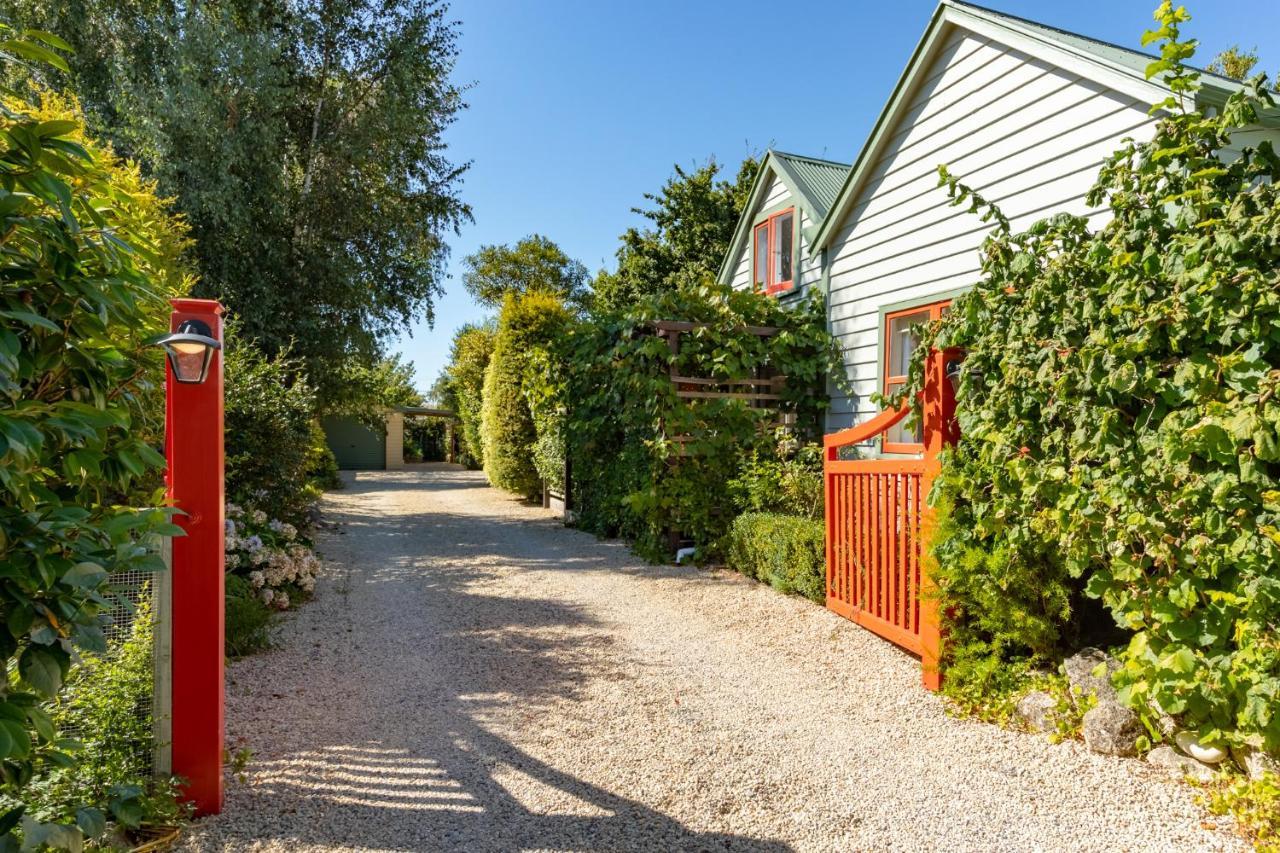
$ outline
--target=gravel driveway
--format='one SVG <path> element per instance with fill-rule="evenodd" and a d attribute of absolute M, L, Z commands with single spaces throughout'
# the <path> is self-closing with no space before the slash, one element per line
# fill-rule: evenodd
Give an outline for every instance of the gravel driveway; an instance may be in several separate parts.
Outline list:
<path fill-rule="evenodd" d="M 1204 822 L 1187 787 L 1159 780 L 1140 762 L 1100 758 L 1081 748 L 948 717 L 940 700 L 919 688 L 918 661 L 822 608 L 728 573 L 644 565 L 619 545 L 576 532 L 486 486 L 483 475 L 443 464 L 359 474 L 324 500 L 327 516 L 342 526 L 319 543 L 329 563 L 315 599 L 287 620 L 277 649 L 229 667 L 228 731 L 232 747 L 253 750 L 244 781 L 229 780 L 225 813 L 195 825 L 184 844 L 190 850 L 1153 850 L 1239 849 L 1232 836 Z"/>

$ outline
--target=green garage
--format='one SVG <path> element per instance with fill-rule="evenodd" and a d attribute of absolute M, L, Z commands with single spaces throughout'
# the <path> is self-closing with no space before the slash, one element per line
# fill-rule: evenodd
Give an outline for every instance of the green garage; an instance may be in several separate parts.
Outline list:
<path fill-rule="evenodd" d="M 355 418 L 344 416 L 333 416 L 322 419 L 322 425 L 328 445 L 335 455 L 339 468 L 349 470 L 381 470 L 386 468 L 386 434 L 372 430 Z"/>

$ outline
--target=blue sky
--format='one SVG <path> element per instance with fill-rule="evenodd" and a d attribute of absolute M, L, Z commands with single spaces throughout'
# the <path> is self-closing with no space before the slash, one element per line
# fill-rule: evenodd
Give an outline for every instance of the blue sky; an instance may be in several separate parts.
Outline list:
<path fill-rule="evenodd" d="M 446 363 L 453 330 L 486 314 L 461 287 L 461 259 L 484 244 L 513 242 L 535 231 L 549 237 L 593 271 L 613 265 L 618 236 L 640 218 L 630 211 L 669 177 L 675 164 L 694 165 L 713 157 L 733 173 L 743 157 L 771 148 L 845 161 L 853 160 L 934 11 L 929 0 L 792 2 L 657 0 L 455 0 L 451 12 L 463 24 L 455 80 L 470 85 L 467 109 L 446 136 L 455 161 L 472 161 L 462 190 L 476 220 L 453 239 L 447 294 L 437 305 L 434 330 L 421 321 L 393 347 L 416 364 L 418 386 L 426 390 Z M 1272 0 L 1182 0 L 1194 16 L 1186 31 L 1201 41 L 1200 64 L 1230 44 L 1260 48 L 1263 71 L 1280 71 L 1280 7 Z M 986 0 L 995 9 L 1134 48 L 1158 0 Z"/>

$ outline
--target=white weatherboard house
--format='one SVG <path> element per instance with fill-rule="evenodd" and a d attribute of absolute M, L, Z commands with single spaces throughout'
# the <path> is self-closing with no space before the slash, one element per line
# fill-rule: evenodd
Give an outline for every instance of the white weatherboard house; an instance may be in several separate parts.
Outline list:
<path fill-rule="evenodd" d="M 1148 55 L 954 0 L 942 0 L 864 147 L 835 190 L 805 182 L 793 163 L 822 163 L 828 173 L 840 165 L 769 151 L 719 279 L 741 289 L 762 283 L 762 289 L 783 295 L 818 285 L 827 296 L 830 327 L 841 347 L 855 394 L 834 393 L 827 428 L 835 431 L 871 417 L 876 410 L 870 396 L 901 382 L 913 343 L 910 327 L 945 310 L 948 300 L 973 285 L 980 273 L 979 247 L 991 227 L 962 207 L 952 207 L 938 180 L 939 164 L 1002 208 L 1017 230 L 1059 210 L 1088 216 L 1097 227 L 1108 212 L 1087 207 L 1085 197 L 1103 161 L 1128 137 L 1143 140 L 1154 131 L 1149 106 L 1168 97 L 1168 88 L 1144 77 Z M 1260 124 L 1233 137 L 1236 151 L 1268 137 L 1280 151 L 1280 112 L 1271 111 Z M 1241 84 L 1204 72 L 1198 99 L 1204 109 L 1221 104 Z M 777 248 L 789 240 L 795 249 L 790 287 L 777 286 Z M 919 452 L 915 436 L 901 430 L 886 437 L 883 452 Z M 794 203 L 800 212 L 799 228 L 788 238 L 773 215 Z"/>

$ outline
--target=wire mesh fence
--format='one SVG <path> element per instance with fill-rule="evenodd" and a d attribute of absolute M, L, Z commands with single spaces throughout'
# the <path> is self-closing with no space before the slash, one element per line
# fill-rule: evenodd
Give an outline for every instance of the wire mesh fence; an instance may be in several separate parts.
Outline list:
<path fill-rule="evenodd" d="M 169 582 L 168 571 L 158 573 L 126 571 L 111 576 L 113 605 L 104 613 L 108 620 L 103 629 L 107 644 L 105 653 L 84 655 L 70 673 L 67 695 L 61 700 L 58 714 L 60 735 L 80 742 L 83 750 L 100 758 L 109 753 L 112 761 L 128 763 L 140 776 L 169 774 L 168 609 Z M 161 546 L 168 564 L 168 539 Z"/>

